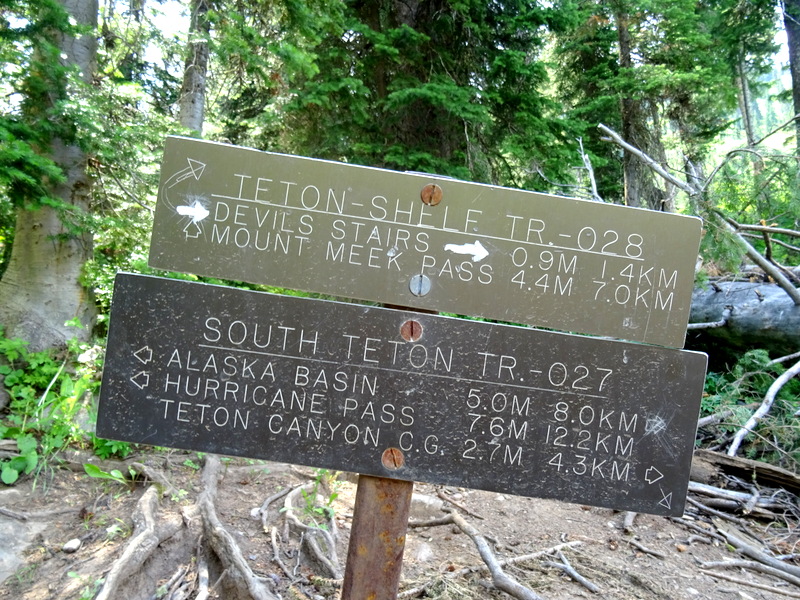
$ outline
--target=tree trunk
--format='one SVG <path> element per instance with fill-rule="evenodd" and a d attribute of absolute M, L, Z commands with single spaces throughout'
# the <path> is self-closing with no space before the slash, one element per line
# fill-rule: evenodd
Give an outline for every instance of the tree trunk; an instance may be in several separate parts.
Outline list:
<path fill-rule="evenodd" d="M 773 358 L 793 353 L 800 349 L 800 309 L 780 287 L 771 283 L 729 282 L 718 282 L 705 289 L 696 289 L 693 294 L 689 323 L 707 323 L 721 320 L 727 306 L 732 308 L 724 326 L 704 329 L 691 329 L 687 336 L 687 346 L 708 351 L 712 358 L 723 360 L 740 355 L 744 351 L 757 348 L 767 349 Z"/>
<path fill-rule="evenodd" d="M 794 115 L 800 114 L 800 0 L 782 0 L 784 25 L 787 35 L 790 70 L 792 81 L 792 92 Z M 796 154 L 800 157 L 800 120 L 795 121 L 796 143 Z"/>
<path fill-rule="evenodd" d="M 95 315 L 91 292 L 82 286 L 80 280 L 83 265 L 92 255 L 92 234 L 85 231 L 77 233 L 63 222 L 58 211 L 48 205 L 32 210 L 21 207 L 17 209 L 15 235 L 10 259 L 0 284 L 0 320 L 7 336 L 29 340 L 32 351 L 61 346 L 72 337 L 87 338 L 91 327 L 81 331 L 64 325 L 67 321 L 78 317 L 84 325 L 90 325 Z M 79 147 L 55 139 L 48 150 L 52 159 L 64 170 L 65 182 L 50 187 L 50 194 L 80 211 L 88 212 L 90 205 L 91 182 L 86 170 L 87 157 Z M 94 32 L 76 38 L 59 35 L 55 39 L 65 63 L 76 65 L 87 83 L 91 80 L 95 65 L 96 45 Z M 62 0 L 61 4 L 78 24 L 94 29 L 97 23 L 98 0 Z M 51 95 L 60 94 L 59 90 L 49 90 Z M 64 97 L 55 97 L 51 101 L 60 102 Z"/>
<path fill-rule="evenodd" d="M 738 97 L 743 126 L 748 146 L 754 146 L 756 142 L 753 121 L 752 108 L 752 100 L 743 57 L 740 57 L 736 68 L 737 76 Z"/>
<path fill-rule="evenodd" d="M 203 128 L 207 72 L 209 57 L 208 35 L 210 30 L 207 14 L 209 7 L 209 0 L 192 0 L 191 7 L 191 20 L 189 34 L 189 47 L 186 58 L 184 75 L 179 103 L 179 121 L 182 126 L 195 132 L 201 137 Z"/>

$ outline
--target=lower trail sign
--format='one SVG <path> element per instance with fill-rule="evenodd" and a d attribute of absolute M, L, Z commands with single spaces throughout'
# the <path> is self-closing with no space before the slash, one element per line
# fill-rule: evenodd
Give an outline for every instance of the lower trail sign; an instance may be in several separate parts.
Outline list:
<path fill-rule="evenodd" d="M 100 437 L 223 454 L 284 461 L 396 479 L 460 486 L 664 515 L 682 515 L 707 357 L 699 353 L 417 313 L 272 294 L 122 273 L 116 281 L 97 427 Z"/>

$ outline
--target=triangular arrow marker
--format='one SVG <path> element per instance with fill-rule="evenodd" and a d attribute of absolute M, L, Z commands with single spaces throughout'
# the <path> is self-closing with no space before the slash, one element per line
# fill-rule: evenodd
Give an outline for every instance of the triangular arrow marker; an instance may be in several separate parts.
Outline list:
<path fill-rule="evenodd" d="M 134 376 L 129 379 L 133 382 L 140 390 L 147 388 L 149 384 L 149 380 L 150 374 L 144 371 L 141 371 Z"/>
<path fill-rule="evenodd" d="M 664 475 L 654 467 L 652 466 L 647 469 L 645 475 L 645 479 L 648 484 L 652 484 L 658 481 L 664 477 Z"/>
<path fill-rule="evenodd" d="M 134 352 L 134 356 L 143 364 L 148 364 L 152 360 L 153 354 L 152 350 L 149 346 L 145 346 Z"/>

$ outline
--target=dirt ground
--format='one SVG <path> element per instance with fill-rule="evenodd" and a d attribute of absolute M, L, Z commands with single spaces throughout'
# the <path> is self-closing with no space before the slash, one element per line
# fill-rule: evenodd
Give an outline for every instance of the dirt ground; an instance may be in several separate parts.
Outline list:
<path fill-rule="evenodd" d="M 498 559 L 508 559 L 568 544 L 560 551 L 576 571 L 600 589 L 596 594 L 547 563 L 559 562 L 557 554 L 533 558 L 506 567 L 506 572 L 547 600 L 583 598 L 636 599 L 767 599 L 800 597 L 800 586 L 750 568 L 703 567 L 703 563 L 745 559 L 715 533 L 726 526 L 766 552 L 792 554 L 800 540 L 796 523 L 786 518 L 765 520 L 735 518 L 736 523 L 688 508 L 682 520 L 638 514 L 629 533 L 623 527 L 624 514 L 610 510 L 471 490 L 416 484 L 411 522 L 444 516 L 442 492 L 474 514 L 460 513 L 487 538 Z M 13 493 L 0 492 L 0 529 L 4 550 L 23 561 L 1 575 L 0 598 L 27 600 L 95 598 L 116 561 L 122 556 L 134 533 L 132 515 L 149 482 L 143 480 L 129 486 L 117 482 L 91 478 L 78 469 L 87 457 L 71 456 L 71 468 L 59 468 L 17 485 Z M 337 585 L 300 544 L 300 534 L 287 526 L 282 499 L 269 506 L 265 526 L 257 512 L 266 499 L 282 489 L 321 480 L 301 497 L 296 513 L 307 523 L 312 516 L 324 521 L 324 506 L 331 504 L 338 532 L 337 553 L 343 568 L 358 477 L 344 473 L 332 482 L 313 469 L 282 464 L 232 459 L 223 461 L 224 474 L 215 499 L 216 514 L 241 550 L 243 559 L 276 598 L 337 599 Z M 132 600 L 195 598 L 198 549 L 203 545 L 187 533 L 199 518 L 193 508 L 202 490 L 200 459 L 196 454 L 166 451 L 134 458 L 163 473 L 175 489 L 160 496 L 158 520 L 175 523 L 178 532 L 164 540 L 142 566 L 126 579 L 114 597 Z M 487 570 L 463 573 L 462 568 L 483 566 L 473 541 L 453 524 L 439 526 L 410 528 L 407 536 L 401 588 L 410 597 L 439 598 L 511 598 L 493 587 Z M 217 561 L 209 560 L 209 598 L 239 599 L 225 583 L 231 579 Z M 283 569 L 274 558 L 273 528 Z M 81 545 L 71 553 L 64 545 L 77 539 Z M 27 537 L 27 546 L 13 548 Z"/>

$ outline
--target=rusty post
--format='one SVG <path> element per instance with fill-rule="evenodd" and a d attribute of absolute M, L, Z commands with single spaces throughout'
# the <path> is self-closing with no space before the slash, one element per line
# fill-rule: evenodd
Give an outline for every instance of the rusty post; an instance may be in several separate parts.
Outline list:
<path fill-rule="evenodd" d="M 363 475 L 359 477 L 342 591 L 341 600 L 396 600 L 402 568 L 402 562 L 413 486 L 412 482 Z M 401 451 L 391 448 L 384 459 Z"/>

